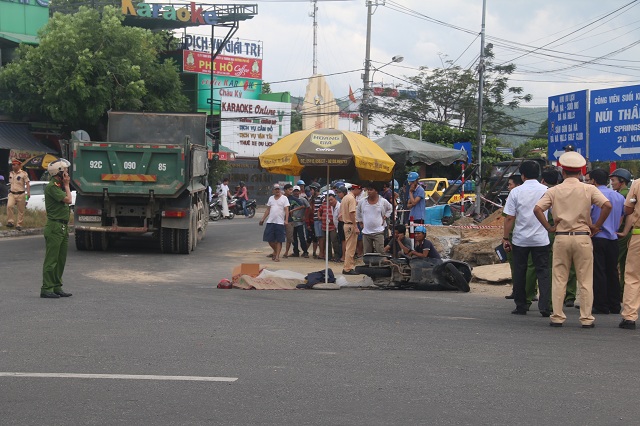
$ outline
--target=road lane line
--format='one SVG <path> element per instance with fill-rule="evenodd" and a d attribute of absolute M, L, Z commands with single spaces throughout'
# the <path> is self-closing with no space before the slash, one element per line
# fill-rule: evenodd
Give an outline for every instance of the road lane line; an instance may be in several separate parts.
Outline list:
<path fill-rule="evenodd" d="M 21 377 L 44 378 L 67 378 L 90 379 L 110 379 L 133 380 L 149 380 L 172 381 L 190 381 L 213 382 L 234 382 L 239 378 L 225 377 L 188 376 L 175 376 L 153 375 L 137 375 L 115 374 L 88 374 L 66 373 L 37 373 L 15 372 L 0 372 L 0 377 Z"/>

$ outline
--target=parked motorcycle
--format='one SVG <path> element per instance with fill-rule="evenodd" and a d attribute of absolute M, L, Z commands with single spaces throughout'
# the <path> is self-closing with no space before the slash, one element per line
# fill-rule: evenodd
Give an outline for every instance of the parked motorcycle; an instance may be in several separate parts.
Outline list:
<path fill-rule="evenodd" d="M 254 217 L 256 212 L 256 206 L 257 204 L 255 199 L 249 199 L 246 204 L 247 212 L 247 217 L 250 218 Z M 235 215 L 244 215 L 244 213 L 241 201 L 236 198 L 237 197 L 232 197 L 232 201 L 235 205 L 234 210 Z M 231 203 L 230 205 L 230 211 L 231 209 Z"/>
<path fill-rule="evenodd" d="M 223 217 L 222 210 L 222 203 L 220 199 L 217 195 L 214 195 L 210 204 L 209 209 L 209 217 L 211 221 L 216 221 Z M 233 198 L 228 202 L 229 216 L 226 218 L 230 220 L 235 217 L 235 213 L 236 207 L 235 198 Z"/>

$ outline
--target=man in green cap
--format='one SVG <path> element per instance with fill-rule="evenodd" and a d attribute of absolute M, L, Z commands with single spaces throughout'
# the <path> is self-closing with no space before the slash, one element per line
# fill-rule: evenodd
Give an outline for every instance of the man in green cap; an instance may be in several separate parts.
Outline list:
<path fill-rule="evenodd" d="M 70 177 L 68 173 L 69 162 L 63 158 L 49 164 L 47 170 L 52 177 L 45 189 L 45 204 L 47 220 L 44 230 L 46 249 L 43 270 L 43 282 L 40 295 L 41 298 L 50 298 L 71 297 L 72 293 L 67 293 L 62 290 L 62 277 L 66 261 L 68 242 L 68 222 L 70 214 L 69 206 L 72 202 L 72 195 L 70 189 Z"/>

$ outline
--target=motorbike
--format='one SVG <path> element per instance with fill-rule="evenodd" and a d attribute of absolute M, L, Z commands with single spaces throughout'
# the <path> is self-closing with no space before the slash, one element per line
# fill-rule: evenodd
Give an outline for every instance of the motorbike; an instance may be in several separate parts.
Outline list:
<path fill-rule="evenodd" d="M 246 204 L 247 212 L 247 217 L 250 218 L 254 217 L 256 212 L 256 204 L 257 204 L 255 199 L 249 199 Z M 231 202 L 234 203 L 234 211 L 235 215 L 244 215 L 244 212 L 241 201 L 234 197 L 233 196 Z M 231 203 L 229 208 L 231 212 Z"/>
<path fill-rule="evenodd" d="M 413 259 L 403 258 L 394 258 L 390 255 L 374 253 L 364 254 L 363 260 L 366 266 L 357 266 L 354 272 L 366 275 L 372 278 L 376 286 L 389 289 L 394 288 L 433 291 L 451 291 L 470 292 L 469 284 L 472 278 L 471 267 L 464 262 L 454 260 L 434 259 L 428 258 L 424 259 L 418 258 Z"/>
<path fill-rule="evenodd" d="M 214 195 L 210 204 L 209 209 L 209 220 L 216 221 L 223 217 L 222 210 L 222 203 L 220 199 L 217 195 Z M 228 202 L 229 216 L 226 218 L 230 220 L 235 217 L 235 212 L 236 208 L 235 197 Z"/>

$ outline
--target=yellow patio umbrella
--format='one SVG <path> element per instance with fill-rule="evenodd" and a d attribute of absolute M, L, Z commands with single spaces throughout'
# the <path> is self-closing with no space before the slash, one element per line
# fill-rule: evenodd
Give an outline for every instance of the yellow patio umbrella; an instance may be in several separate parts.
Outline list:
<path fill-rule="evenodd" d="M 361 180 L 380 181 L 391 181 L 395 162 L 375 142 L 360 134 L 348 131 L 333 129 L 315 129 L 299 131 L 286 136 L 267 149 L 259 157 L 261 167 L 272 173 L 291 175 L 300 175 L 303 169 L 308 173 L 319 176 L 326 172 L 328 185 L 330 182 L 330 169 L 339 169 L 340 176 L 344 178 L 357 178 Z M 328 279 L 328 264 L 329 226 L 326 226 L 325 253 L 325 284 Z M 327 196 L 327 210 L 330 204 Z"/>
<path fill-rule="evenodd" d="M 23 163 L 22 168 L 26 169 L 43 170 L 47 170 L 48 165 L 52 162 L 57 160 L 60 158 L 57 156 L 52 154 L 44 153 L 30 158 Z"/>
<path fill-rule="evenodd" d="M 291 175 L 300 175 L 303 169 L 311 174 L 322 175 L 330 168 L 340 168 L 340 177 L 349 178 L 357 177 L 362 180 L 383 181 L 390 181 L 395 163 L 377 144 L 365 136 L 352 132 L 334 129 L 315 129 L 299 131 L 286 136 L 267 149 L 264 153 L 259 156 L 261 167 L 272 173 Z"/>

